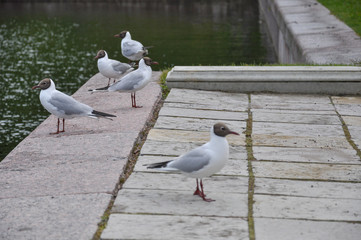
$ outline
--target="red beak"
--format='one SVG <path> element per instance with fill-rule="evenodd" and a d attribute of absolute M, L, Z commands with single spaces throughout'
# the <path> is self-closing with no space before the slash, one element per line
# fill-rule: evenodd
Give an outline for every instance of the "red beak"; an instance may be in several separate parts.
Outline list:
<path fill-rule="evenodd" d="M 152 61 L 152 64 L 154 64 L 158 65 L 159 63 L 155 61 Z"/>
<path fill-rule="evenodd" d="M 241 135 L 239 133 L 231 131 L 230 134 L 239 135 Z"/>
<path fill-rule="evenodd" d="M 33 90 L 41 87 L 37 85 L 36 85 L 32 87 Z"/>

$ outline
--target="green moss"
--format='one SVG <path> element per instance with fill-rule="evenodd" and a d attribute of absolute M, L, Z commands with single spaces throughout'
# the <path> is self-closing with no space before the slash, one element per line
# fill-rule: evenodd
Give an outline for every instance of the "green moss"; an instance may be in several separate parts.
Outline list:
<path fill-rule="evenodd" d="M 170 91 L 171 90 L 167 87 L 166 83 L 166 79 L 168 72 L 172 69 L 170 68 L 163 70 L 161 75 L 160 78 L 160 85 L 162 89 L 162 98 L 165 99 L 168 95 Z"/>

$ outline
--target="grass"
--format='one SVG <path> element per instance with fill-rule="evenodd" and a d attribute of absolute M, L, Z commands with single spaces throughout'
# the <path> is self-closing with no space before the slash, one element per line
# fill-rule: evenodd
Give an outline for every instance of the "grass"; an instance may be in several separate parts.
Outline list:
<path fill-rule="evenodd" d="M 172 69 L 170 68 L 168 69 L 163 70 L 161 75 L 160 78 L 160 85 L 162 89 L 162 98 L 165 99 L 170 91 L 166 84 L 166 79 L 168 72 Z"/>
<path fill-rule="evenodd" d="M 330 10 L 333 15 L 334 15 L 342 21 L 344 22 L 350 27 L 360 36 L 361 36 L 361 1 L 359 0 L 318 0 L 318 1 Z"/>

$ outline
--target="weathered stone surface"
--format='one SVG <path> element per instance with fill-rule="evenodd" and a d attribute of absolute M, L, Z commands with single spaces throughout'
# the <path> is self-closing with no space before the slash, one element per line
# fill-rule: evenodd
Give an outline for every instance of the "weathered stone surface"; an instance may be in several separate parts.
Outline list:
<path fill-rule="evenodd" d="M 361 117 L 357 116 L 344 116 L 342 117 L 344 121 L 347 126 L 360 126 L 361 128 Z"/>
<path fill-rule="evenodd" d="M 344 135 L 344 132 L 341 125 L 323 125 L 303 124 L 281 123 L 256 122 L 253 122 L 252 127 L 252 133 L 257 135 L 263 134 L 273 136 L 288 136 L 307 137 L 305 136 L 314 137 L 338 137 Z"/>
<path fill-rule="evenodd" d="M 13 150 L 0 164 L 0 239 L 90 239 L 96 231 L 101 218 L 111 199 L 110 193 L 115 189 L 132 148 L 134 141 L 151 116 L 155 104 L 160 100 L 161 94 L 159 84 L 151 83 L 137 94 L 137 103 L 144 106 L 140 109 L 132 109 L 129 94 L 109 93 L 89 93 L 88 89 L 93 89 L 107 84 L 108 79 L 97 74 L 78 90 L 73 96 L 80 101 L 90 105 L 95 109 L 117 115 L 112 121 L 102 119 L 78 118 L 66 120 L 65 132 L 57 135 L 48 135 L 56 129 L 56 118 L 52 115 L 38 127 Z M 160 73 L 153 73 L 154 80 L 159 78 Z"/>
<path fill-rule="evenodd" d="M 198 196 L 193 195 L 194 190 L 190 191 L 178 191 L 176 190 L 158 191 L 143 189 L 124 189 L 121 194 L 117 197 L 112 210 L 113 213 L 146 214 L 155 214 L 159 215 L 163 214 L 170 215 L 206 216 L 235 217 L 246 217 L 248 211 L 247 198 L 247 194 L 223 193 L 212 192 L 205 190 L 208 197 L 217 201 L 215 201 L 210 204 L 204 201 Z"/>
<path fill-rule="evenodd" d="M 164 215 L 160 216 L 156 215 L 142 215 L 120 214 L 111 214 L 107 227 L 102 234 L 101 239 L 152 239 L 156 240 L 161 239 L 174 239 L 178 240 L 185 239 L 202 239 L 206 240 L 213 239 L 225 239 L 244 240 L 248 239 L 248 224 L 246 219 L 240 218 L 207 217 L 195 216 L 170 216 Z"/>
<path fill-rule="evenodd" d="M 279 195 L 290 196 L 295 196 L 320 198 L 329 198 L 352 199 L 361 199 L 361 183 L 343 182 L 312 181 L 289 180 L 285 179 L 269 178 L 265 178 L 257 177 L 255 181 L 255 193 L 258 194 Z"/>
<path fill-rule="evenodd" d="M 35 197 L 21 197 L 0 199 L 0 238 L 3 239 L 79 239 L 91 239 L 98 228 L 97 224 L 100 220 L 103 213 L 111 198 L 111 194 L 99 193 L 89 193 L 85 194 L 78 194 Z"/>
<path fill-rule="evenodd" d="M 336 104 L 348 104 L 357 105 L 361 105 L 361 97 L 357 96 L 350 97 L 349 95 L 349 97 L 339 96 L 333 96 L 331 97 L 335 105 Z"/>
<path fill-rule="evenodd" d="M 141 155 L 147 155 L 166 156 L 170 156 L 175 157 L 185 153 L 199 146 L 203 145 L 203 143 L 181 142 L 165 142 L 153 140 L 148 139 L 144 144 L 141 151 Z M 229 158 L 237 160 L 247 160 L 247 155 L 246 149 L 244 146 L 234 145 L 229 145 Z"/>
<path fill-rule="evenodd" d="M 172 107 L 190 108 L 207 109 L 215 110 L 238 111 L 247 111 L 248 105 L 248 96 L 245 94 L 239 94 L 219 92 L 209 91 L 203 91 L 186 89 L 174 89 L 174 91 L 171 91 L 166 100 L 165 106 Z"/>
<path fill-rule="evenodd" d="M 353 165 L 319 164 L 299 163 L 277 162 L 267 162 L 253 161 L 252 164 L 254 171 L 255 177 L 266 177 L 279 178 L 313 180 L 343 181 L 354 182 L 361 182 L 361 165 Z"/>
<path fill-rule="evenodd" d="M 254 199 L 255 202 L 253 207 L 254 217 L 280 218 L 303 219 L 315 220 L 346 221 L 360 221 L 361 213 L 361 199 L 343 199 L 321 198 L 298 197 L 261 195 L 255 194 Z"/>
<path fill-rule="evenodd" d="M 334 112 L 333 115 L 321 115 L 311 114 L 299 113 L 295 111 L 292 112 L 292 114 L 289 110 L 288 113 L 281 113 L 269 111 L 269 110 L 265 112 L 258 110 L 260 111 L 251 111 L 253 112 L 252 117 L 253 122 L 267 122 L 290 123 L 300 123 L 304 124 L 327 125 L 338 125 L 340 124 L 340 120 Z"/>
<path fill-rule="evenodd" d="M 355 149 L 350 149 L 336 148 L 332 149 L 326 148 L 302 148 L 280 147 L 266 147 L 254 146 L 253 151 L 254 157 L 258 160 L 282 161 L 287 162 L 298 162 L 321 163 L 342 163 L 357 164 L 361 164 L 360 158 L 357 155 Z"/>
<path fill-rule="evenodd" d="M 192 118 L 174 117 L 160 116 L 157 120 L 156 124 L 155 124 L 154 128 L 161 129 L 183 130 L 194 131 L 201 131 L 210 132 L 210 128 L 220 120 L 218 120 L 202 119 L 201 121 L 198 119 Z M 226 124 L 231 130 L 238 132 L 241 134 L 246 128 L 246 122 L 242 121 L 235 121 L 223 120 L 225 121 L 221 121 Z"/>
<path fill-rule="evenodd" d="M 188 178 L 183 175 L 179 174 L 171 174 L 160 172 L 155 173 L 153 172 L 148 172 L 134 171 L 124 185 L 124 189 L 133 189 L 164 190 L 171 190 L 184 191 L 190 193 L 194 192 L 196 188 L 196 180 L 192 178 Z M 219 176 L 215 176 L 204 178 L 203 183 L 204 183 L 205 191 L 209 192 L 222 193 L 239 193 L 246 194 L 248 190 L 248 177 L 238 176 L 221 176 L 217 175 Z"/>
<path fill-rule="evenodd" d="M 184 117 L 202 119 L 208 119 L 227 120 L 245 120 L 249 117 L 248 116 L 247 112 L 243 112 L 223 111 L 207 110 L 199 109 L 181 108 L 173 107 L 175 108 L 169 107 L 164 107 L 159 111 L 159 116 L 169 116 Z"/>
<path fill-rule="evenodd" d="M 305 239 L 320 240 L 329 239 L 327 240 L 352 239 L 358 239 L 361 234 L 360 224 L 356 223 L 341 222 L 313 221 L 289 219 L 267 218 L 254 218 L 255 226 L 255 230 L 257 239 L 262 240 L 287 240 L 291 239 L 298 240 Z"/>
<path fill-rule="evenodd" d="M 291 136 L 278 136 L 259 134 L 252 134 L 253 146 L 260 146 L 283 147 L 288 147 L 311 148 L 336 148 L 353 149 L 347 141 L 345 137 L 336 136 L 330 137 L 315 137 L 297 136 L 299 137 Z"/>
<path fill-rule="evenodd" d="M 176 130 L 160 129 L 152 129 L 149 133 L 147 138 L 151 140 L 162 141 L 175 142 L 173 141 L 183 142 L 204 143 L 208 142 L 210 137 L 209 138 L 210 133 L 208 132 L 194 131 Z M 245 145 L 245 136 L 241 134 L 242 135 L 228 135 L 227 137 L 229 144 L 236 145 Z"/>
<path fill-rule="evenodd" d="M 337 111 L 338 111 L 340 115 L 345 116 L 361 116 L 361 105 L 351 104 L 335 104 L 335 107 Z"/>

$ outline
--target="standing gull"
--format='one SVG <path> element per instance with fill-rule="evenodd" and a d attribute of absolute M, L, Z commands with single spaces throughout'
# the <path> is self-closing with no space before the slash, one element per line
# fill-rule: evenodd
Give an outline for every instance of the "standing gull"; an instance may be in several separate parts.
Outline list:
<path fill-rule="evenodd" d="M 57 131 L 52 134 L 57 134 L 64 131 L 65 123 L 65 119 L 69 119 L 77 117 L 86 117 L 97 118 L 101 117 L 113 120 L 109 117 L 115 117 L 117 116 L 106 113 L 101 112 L 94 110 L 89 106 L 80 102 L 69 96 L 57 90 L 53 81 L 49 78 L 44 78 L 46 79 L 41 80 L 38 85 L 33 86 L 32 89 L 41 89 L 40 96 L 40 100 L 45 109 L 51 113 L 58 117 Z M 60 122 L 60 118 L 64 119 L 63 120 L 63 129 L 61 132 L 59 129 Z"/>
<path fill-rule="evenodd" d="M 197 186 L 194 195 L 198 195 L 205 201 L 209 202 L 214 200 L 206 198 L 203 188 L 202 178 L 210 176 L 223 168 L 229 155 L 229 146 L 225 136 L 232 134 L 239 135 L 238 133 L 232 131 L 223 123 L 218 123 L 211 127 L 210 133 L 211 137 L 209 142 L 186 153 L 173 160 L 169 161 L 156 163 L 147 165 L 147 168 L 163 170 L 161 171 L 180 172 L 189 177 L 196 178 L 196 182 Z M 200 179 L 200 184 L 198 183 L 198 179 Z"/>
<path fill-rule="evenodd" d="M 106 77 L 109 78 L 108 85 L 109 86 L 111 78 L 114 78 L 114 81 L 119 78 L 123 75 L 134 70 L 131 65 L 117 61 L 118 60 L 109 59 L 108 56 L 107 52 L 104 50 L 99 50 L 95 58 L 96 59 L 98 59 L 97 62 L 98 69 L 101 74 Z"/>
<path fill-rule="evenodd" d="M 113 36 L 116 37 L 122 38 L 121 45 L 122 55 L 132 61 L 138 61 L 144 57 L 148 54 L 148 50 L 147 49 L 151 47 L 145 47 L 139 42 L 135 40 L 132 40 L 131 36 L 129 32 L 130 31 L 123 31 L 120 33 Z"/>
<path fill-rule="evenodd" d="M 116 91 L 121 92 L 130 92 L 131 94 L 132 107 L 137 108 L 143 107 L 136 105 L 136 100 L 135 93 L 140 90 L 144 88 L 151 80 L 152 73 L 151 64 L 158 64 L 157 62 L 153 61 L 149 57 L 145 57 L 140 60 L 138 69 L 131 72 L 123 77 L 118 81 L 110 86 L 93 90 L 88 91 L 108 91 L 112 92 Z"/>

